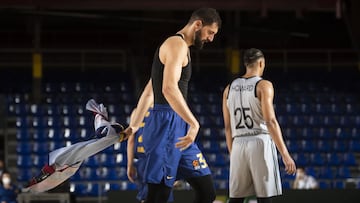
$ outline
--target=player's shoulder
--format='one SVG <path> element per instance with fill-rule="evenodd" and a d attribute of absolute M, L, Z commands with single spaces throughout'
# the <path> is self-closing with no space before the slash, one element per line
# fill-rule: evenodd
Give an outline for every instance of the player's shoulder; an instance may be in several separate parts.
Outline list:
<path fill-rule="evenodd" d="M 258 85 L 256 86 L 260 87 L 258 86 L 263 87 L 273 87 L 273 85 L 271 81 L 264 79 L 262 79 L 258 81 Z"/>
<path fill-rule="evenodd" d="M 163 42 L 162 47 L 170 47 L 175 48 L 175 47 L 179 49 L 179 48 L 183 48 L 187 49 L 188 47 L 186 43 L 181 37 L 174 35 L 169 37 Z"/>

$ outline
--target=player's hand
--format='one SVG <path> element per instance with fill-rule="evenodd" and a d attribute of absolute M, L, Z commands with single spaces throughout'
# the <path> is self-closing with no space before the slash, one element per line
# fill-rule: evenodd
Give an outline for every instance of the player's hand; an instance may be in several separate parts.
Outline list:
<path fill-rule="evenodd" d="M 290 157 L 292 156 L 289 155 L 282 157 L 283 158 L 283 162 L 285 166 L 285 170 L 287 174 L 291 175 L 295 175 L 296 173 L 296 166 L 294 160 Z"/>
<path fill-rule="evenodd" d="M 175 145 L 176 148 L 180 148 L 181 152 L 182 151 L 186 149 L 194 142 L 196 137 L 199 130 L 199 127 L 190 127 L 187 134 L 183 137 L 178 138 L 179 140 Z"/>
<path fill-rule="evenodd" d="M 133 165 L 129 165 L 131 166 L 128 166 L 127 171 L 127 175 L 129 180 L 134 183 L 137 176 L 137 172 L 135 167 Z"/>
<path fill-rule="evenodd" d="M 136 133 L 137 129 L 136 129 L 133 127 L 129 127 L 131 126 L 127 127 L 124 131 L 120 132 L 124 134 L 124 136 L 123 140 L 127 140 L 130 136 Z"/>

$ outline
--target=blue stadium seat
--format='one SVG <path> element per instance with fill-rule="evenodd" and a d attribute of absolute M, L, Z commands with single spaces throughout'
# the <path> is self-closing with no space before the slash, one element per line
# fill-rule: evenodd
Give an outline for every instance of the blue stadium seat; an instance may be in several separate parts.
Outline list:
<path fill-rule="evenodd" d="M 87 183 L 79 183 L 75 185 L 75 190 L 76 194 L 77 194 L 81 196 L 86 196 L 95 197 L 102 194 L 101 193 L 98 183 L 89 182 Z"/>
<path fill-rule="evenodd" d="M 308 120 L 307 116 L 296 114 L 297 115 L 293 115 L 292 118 L 293 118 L 292 123 L 293 125 L 299 127 L 308 126 Z"/>
<path fill-rule="evenodd" d="M 47 155 L 43 156 L 45 155 L 36 155 L 34 156 L 33 165 L 38 168 L 42 168 L 45 164 L 48 164 L 48 157 Z"/>
<path fill-rule="evenodd" d="M 333 188 L 338 189 L 345 189 L 345 184 L 343 180 L 337 180 L 333 182 Z"/>
<path fill-rule="evenodd" d="M 286 113 L 288 114 L 297 115 L 299 114 L 301 110 L 300 111 L 300 106 L 297 104 L 295 104 L 287 103 L 285 109 L 286 107 Z"/>
<path fill-rule="evenodd" d="M 333 140 L 331 139 L 335 138 L 337 132 L 337 128 L 330 128 L 320 127 L 317 127 L 313 128 L 313 135 L 318 138 L 322 140 Z"/>
<path fill-rule="evenodd" d="M 204 153 L 213 152 L 219 152 L 219 146 L 217 140 L 204 140 L 203 142 L 202 140 L 199 146 L 203 151 Z"/>
<path fill-rule="evenodd" d="M 58 116 L 59 118 L 59 125 L 60 127 L 71 128 L 77 127 L 75 118 L 73 117 L 75 116 L 64 115 L 60 115 Z"/>
<path fill-rule="evenodd" d="M 342 139 L 340 140 L 350 139 L 354 138 L 353 132 L 354 130 L 356 134 L 356 130 L 357 129 L 353 130 L 355 128 L 351 127 L 346 127 L 344 128 L 337 128 L 336 135 L 335 139 Z M 355 136 L 356 138 L 356 135 Z"/>
<path fill-rule="evenodd" d="M 298 152 L 299 149 L 297 141 L 289 139 L 288 139 L 284 142 L 286 142 L 286 145 L 291 153 L 295 153 Z"/>
<path fill-rule="evenodd" d="M 357 164 L 355 156 L 352 152 L 347 152 L 349 153 L 344 153 L 343 156 L 343 162 L 345 166 L 357 166 Z"/>
<path fill-rule="evenodd" d="M 336 169 L 336 178 L 340 178 L 344 179 L 349 178 L 351 177 L 351 173 L 349 167 L 345 166 L 342 166 Z"/>
<path fill-rule="evenodd" d="M 99 167 L 97 168 L 96 169 L 96 179 L 99 180 L 107 180 L 109 176 L 109 170 L 112 170 L 106 167 Z"/>
<path fill-rule="evenodd" d="M 319 172 L 313 167 L 311 165 L 309 168 L 309 166 L 305 168 L 307 174 L 313 176 L 314 177 L 318 177 Z"/>
<path fill-rule="evenodd" d="M 326 140 L 318 140 L 317 143 L 317 151 L 322 152 L 330 152 L 332 149 L 331 144 L 332 143 Z"/>
<path fill-rule="evenodd" d="M 282 188 L 285 189 L 291 189 L 292 188 L 291 185 L 291 181 L 287 180 L 282 180 Z"/>
<path fill-rule="evenodd" d="M 322 189 L 328 189 L 332 188 L 330 181 L 326 180 L 319 180 L 319 188 Z"/>
<path fill-rule="evenodd" d="M 217 167 L 225 166 L 226 163 L 224 158 L 223 154 L 217 153 L 207 153 L 204 155 L 206 159 L 207 160 L 209 165 L 214 166 L 219 166 Z"/>
<path fill-rule="evenodd" d="M 212 127 L 223 127 L 224 125 L 223 117 L 221 116 L 213 116 L 209 117 L 211 118 L 213 125 Z"/>
<path fill-rule="evenodd" d="M 200 104 L 198 103 L 202 104 L 204 99 L 202 95 L 199 93 L 192 93 L 189 95 L 189 99 L 190 103 L 195 104 Z"/>
<path fill-rule="evenodd" d="M 226 141 L 224 140 L 225 141 L 220 141 L 219 144 L 219 148 L 220 152 L 224 153 L 228 153 L 228 150 Z"/>
<path fill-rule="evenodd" d="M 356 140 L 350 140 L 349 143 L 349 150 L 353 152 L 360 152 L 360 140 L 358 139 Z"/>
<path fill-rule="evenodd" d="M 47 146 L 48 146 L 46 142 L 34 142 L 32 146 L 32 152 L 36 155 L 37 155 L 41 156 L 45 154 L 47 155 L 50 151 L 51 150 L 48 150 Z"/>
<path fill-rule="evenodd" d="M 207 101 L 207 102 L 218 105 L 221 104 L 222 100 L 222 95 L 213 93 L 209 93 L 205 96 Z"/>
<path fill-rule="evenodd" d="M 228 190 L 229 186 L 229 184 L 227 180 L 215 180 L 215 184 L 214 182 L 216 188 L 223 190 Z"/>
<path fill-rule="evenodd" d="M 319 177 L 319 178 L 324 179 L 331 179 L 335 177 L 335 175 L 331 168 L 326 166 L 325 166 L 321 168 L 319 174 L 318 173 Z"/>
<path fill-rule="evenodd" d="M 124 154 L 119 153 L 121 154 L 117 154 L 115 159 L 116 161 L 116 165 L 121 166 L 126 166 L 127 164 L 127 156 L 124 152 Z"/>
<path fill-rule="evenodd" d="M 17 104 L 13 103 L 9 103 L 11 104 L 8 104 L 8 108 L 7 111 L 9 115 L 14 116 L 23 116 L 27 115 L 26 106 L 25 104 L 21 103 Z"/>
<path fill-rule="evenodd" d="M 35 116 L 43 116 L 43 109 L 42 105 L 34 104 L 30 104 L 28 108 L 28 115 Z"/>
<path fill-rule="evenodd" d="M 56 106 L 53 104 L 47 104 L 43 105 L 43 111 L 44 115 L 51 116 L 57 116 L 58 114 L 58 112 Z"/>
<path fill-rule="evenodd" d="M 305 166 L 309 165 L 310 161 L 309 162 L 309 158 L 306 154 L 302 153 L 293 153 L 293 157 L 295 161 L 298 165 Z"/>
<path fill-rule="evenodd" d="M 61 140 L 72 141 L 70 142 L 74 143 L 79 141 L 76 134 L 76 130 L 75 126 L 74 128 L 70 128 L 64 127 L 66 128 L 61 128 L 59 133 L 59 137 Z"/>
<path fill-rule="evenodd" d="M 315 152 L 310 154 L 310 159 L 311 163 L 309 163 L 313 166 L 322 166 L 326 164 L 326 160 L 323 154 Z"/>
<path fill-rule="evenodd" d="M 300 150 L 304 151 L 305 152 L 313 152 L 316 148 L 316 146 L 315 141 L 311 140 L 301 140 L 299 144 L 300 144 L 299 149 Z"/>
<path fill-rule="evenodd" d="M 208 117 L 210 116 L 206 116 L 200 115 L 202 116 L 197 116 L 198 118 L 198 120 L 201 126 L 204 127 L 212 127 L 213 125 L 213 121 Z"/>
<path fill-rule="evenodd" d="M 104 189 L 106 192 L 111 191 L 117 191 L 121 189 L 121 187 L 119 183 L 105 183 L 105 189 Z"/>
<path fill-rule="evenodd" d="M 284 127 L 292 126 L 289 124 L 288 116 L 283 115 L 279 114 L 277 118 L 280 125 Z"/>
<path fill-rule="evenodd" d="M 101 166 L 112 167 L 116 166 L 116 156 L 113 154 L 109 154 L 102 152 L 99 155 L 99 165 Z"/>
<path fill-rule="evenodd" d="M 349 147 L 348 146 L 348 142 L 344 140 L 334 140 L 333 143 L 332 147 L 334 148 L 332 149 L 336 151 L 334 152 L 343 152 L 347 151 Z"/>
<path fill-rule="evenodd" d="M 42 140 L 45 141 L 51 141 L 49 140 L 59 142 L 65 141 L 64 137 L 62 135 L 61 128 L 57 127 L 46 127 L 48 128 L 44 128 L 44 135 L 42 136 L 46 137 Z"/>
<path fill-rule="evenodd" d="M 307 102 L 305 98 L 308 98 L 305 96 L 304 95 L 300 101 L 300 106 L 299 106 L 301 114 L 308 115 L 312 113 L 310 109 L 310 106 L 308 100 Z"/>
<path fill-rule="evenodd" d="M 128 179 L 127 174 L 127 170 L 126 166 L 120 167 L 121 166 L 116 166 L 109 169 L 108 178 L 108 179 L 113 180 L 122 180 L 127 181 Z"/>
<path fill-rule="evenodd" d="M 31 139 L 31 137 L 28 129 L 22 128 L 18 128 L 16 132 L 16 138 L 18 141 L 27 140 L 25 141 L 30 141 Z"/>
<path fill-rule="evenodd" d="M 229 178 L 229 168 L 225 167 L 216 168 L 219 169 L 215 172 L 217 173 L 215 174 L 217 179 L 226 180 L 230 179 Z"/>
<path fill-rule="evenodd" d="M 60 117 L 58 116 L 45 116 L 44 119 L 44 123 L 45 121 L 44 126 L 46 127 L 59 129 L 59 127 L 61 127 Z"/>
<path fill-rule="evenodd" d="M 32 171 L 30 170 L 24 169 L 26 170 L 18 170 L 17 176 L 15 177 L 17 177 L 17 181 L 22 182 L 26 182 L 30 180 L 33 176 Z M 19 165 L 17 166 L 21 168 L 23 166 Z"/>
<path fill-rule="evenodd" d="M 339 116 L 329 115 L 325 115 L 324 118 L 324 126 L 329 127 L 335 126 L 339 126 L 340 124 L 340 118 Z"/>
<path fill-rule="evenodd" d="M 71 104 L 65 104 L 63 103 L 57 106 L 57 112 L 60 114 L 58 115 L 68 116 L 72 116 L 76 115 L 76 112 Z"/>
<path fill-rule="evenodd" d="M 44 132 L 45 128 L 37 128 L 31 131 L 29 131 L 29 133 L 31 137 L 31 139 L 35 141 L 36 142 L 44 142 L 48 140 L 48 138 L 46 132 Z"/>
<path fill-rule="evenodd" d="M 100 164 L 99 159 L 97 155 L 93 155 L 95 156 L 91 156 L 84 160 L 84 164 L 83 162 L 84 166 L 85 166 L 89 167 L 94 168 L 98 167 Z"/>
<path fill-rule="evenodd" d="M 28 142 L 27 143 L 25 139 L 24 141 L 20 142 L 17 143 L 16 150 L 18 154 L 23 155 L 28 155 L 32 153 L 32 144 Z"/>
<path fill-rule="evenodd" d="M 323 117 L 319 115 L 315 114 L 312 115 L 308 117 L 309 120 L 308 121 L 310 126 L 317 127 L 322 126 L 324 125 L 323 121 Z"/>
<path fill-rule="evenodd" d="M 208 106 L 207 104 L 207 109 L 209 113 L 216 116 L 220 116 L 221 118 L 222 114 L 222 106 L 218 104 L 209 104 Z"/>
<path fill-rule="evenodd" d="M 78 172 L 80 175 L 81 179 L 86 180 L 96 180 L 96 168 L 89 167 L 84 165 L 85 166 L 80 167 L 79 171 Z"/>
<path fill-rule="evenodd" d="M 334 153 L 328 153 L 327 156 L 327 161 L 330 166 L 338 166 L 342 163 L 342 159 L 340 155 L 336 153 L 332 152 Z"/>
<path fill-rule="evenodd" d="M 26 170 L 33 165 L 33 162 L 30 154 L 25 154 L 19 155 L 18 153 L 17 164 L 18 167 L 26 169 Z"/>

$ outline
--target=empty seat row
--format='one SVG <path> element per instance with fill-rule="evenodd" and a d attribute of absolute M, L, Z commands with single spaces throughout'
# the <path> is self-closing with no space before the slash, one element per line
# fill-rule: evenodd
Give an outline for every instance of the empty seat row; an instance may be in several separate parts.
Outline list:
<path fill-rule="evenodd" d="M 335 126 L 329 127 L 309 127 L 311 126 L 300 127 L 296 126 L 292 127 L 284 126 L 282 129 L 285 137 L 292 140 L 295 139 L 307 139 L 328 140 L 344 140 L 357 139 L 359 136 L 360 132 L 358 128 L 354 126 L 346 127 Z"/>
<path fill-rule="evenodd" d="M 317 153 L 322 152 L 360 152 L 360 146 L 359 148 L 360 141 L 358 140 L 314 140 L 316 139 L 310 140 L 309 139 L 303 140 L 292 139 L 288 139 L 285 141 L 288 147 L 291 152 L 297 152 L 301 153 L 308 152 L 313 152 Z"/>
<path fill-rule="evenodd" d="M 296 163 L 301 166 L 327 166 L 329 167 L 334 166 L 332 167 L 341 166 L 357 166 L 357 163 L 355 155 L 351 152 L 347 152 L 349 153 L 293 153 L 293 157 Z"/>
<path fill-rule="evenodd" d="M 90 97 L 88 97 L 85 101 L 68 104 L 67 103 L 53 104 L 30 104 L 26 103 L 18 104 L 8 104 L 8 115 L 27 116 L 77 116 L 86 114 L 87 110 L 85 108 L 86 103 Z M 120 115 L 129 114 L 133 107 L 134 102 L 128 102 L 130 101 L 125 102 L 121 100 L 109 102 L 104 103 L 110 115 Z"/>
<path fill-rule="evenodd" d="M 298 114 L 300 115 L 283 115 L 279 114 L 278 118 L 279 122 L 282 126 L 297 127 L 331 127 L 336 126 L 347 127 L 351 127 L 360 125 L 360 116 L 358 115 L 348 115 L 344 114 L 340 115 L 317 115 L 319 114 L 304 115 Z"/>

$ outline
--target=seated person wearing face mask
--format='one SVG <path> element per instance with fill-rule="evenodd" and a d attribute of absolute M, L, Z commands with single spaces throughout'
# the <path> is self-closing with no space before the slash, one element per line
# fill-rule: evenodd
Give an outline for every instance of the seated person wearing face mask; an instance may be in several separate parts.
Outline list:
<path fill-rule="evenodd" d="M 0 193 L 0 203 L 17 203 L 17 196 L 19 192 L 18 188 L 14 185 L 11 182 L 11 178 L 10 173 L 9 173 L 5 171 L 2 175 L 1 178 Z"/>

